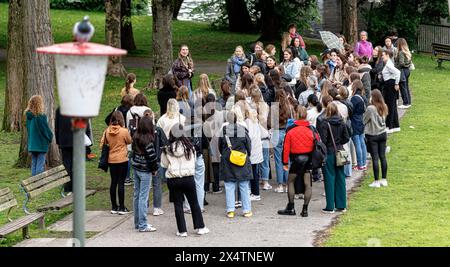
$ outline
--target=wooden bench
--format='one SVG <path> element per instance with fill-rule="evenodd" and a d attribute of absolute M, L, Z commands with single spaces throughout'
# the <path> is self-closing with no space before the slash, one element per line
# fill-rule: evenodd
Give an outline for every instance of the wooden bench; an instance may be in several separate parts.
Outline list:
<path fill-rule="evenodd" d="M 63 165 L 57 167 L 22 181 L 21 183 L 21 187 L 26 196 L 23 206 L 25 213 L 30 214 L 27 206 L 30 201 L 34 199 L 41 194 L 59 186 L 61 186 L 61 193 L 62 198 L 50 204 L 37 208 L 37 212 L 42 212 L 59 210 L 73 204 L 73 195 L 67 196 L 64 193 L 64 184 L 70 181 L 70 178 L 68 174 Z M 86 197 L 93 196 L 96 192 L 96 190 L 86 190 Z"/>
<path fill-rule="evenodd" d="M 435 58 L 436 57 L 437 58 L 438 68 L 441 68 L 442 66 L 442 62 L 445 61 L 450 61 L 450 45 L 446 45 L 437 43 L 432 43 L 432 52 Z"/>
<path fill-rule="evenodd" d="M 41 229 L 44 229 L 45 227 L 44 213 L 34 213 L 20 218 L 16 220 L 12 220 L 9 216 L 12 209 L 18 205 L 17 201 L 12 192 L 9 188 L 0 189 L 0 212 L 8 210 L 7 215 L 8 223 L 0 228 L 0 238 L 2 238 L 9 234 L 14 232 L 22 228 L 22 234 L 24 239 L 29 238 L 29 233 L 28 226 L 35 221 L 39 220 L 39 225 Z"/>

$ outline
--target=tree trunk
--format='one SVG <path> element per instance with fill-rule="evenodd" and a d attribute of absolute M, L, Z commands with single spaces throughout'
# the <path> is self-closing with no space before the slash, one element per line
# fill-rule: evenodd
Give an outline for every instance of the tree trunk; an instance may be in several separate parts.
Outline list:
<path fill-rule="evenodd" d="M 177 18 L 179 14 L 180 10 L 184 0 L 173 0 L 174 4 L 174 9 L 172 18 L 173 20 L 177 20 Z"/>
<path fill-rule="evenodd" d="M 229 25 L 229 31 L 234 32 L 239 32 L 243 33 L 252 31 L 253 27 L 252 21 L 246 4 L 245 0 L 226 0 L 226 7 L 228 15 Z M 267 2 L 273 2 L 271 0 Z M 265 2 L 267 1 L 262 1 Z"/>
<path fill-rule="evenodd" d="M 275 5 L 273 0 L 262 0 L 261 5 L 262 14 L 261 12 L 262 30 L 262 34 L 259 40 L 262 41 L 268 41 L 272 42 L 280 40 L 279 27 L 279 22 L 276 15 L 275 10 Z"/>
<path fill-rule="evenodd" d="M 22 10 L 23 0 L 10 0 L 9 5 L 8 32 L 7 56 L 6 69 L 7 67 L 6 80 L 5 105 L 3 123 L 2 129 L 8 132 L 19 131 L 20 127 L 22 106 L 22 97 L 23 91 L 21 90 L 24 86 L 23 54 L 22 23 Z"/>
<path fill-rule="evenodd" d="M 22 4 L 23 10 L 23 26 L 22 30 L 23 36 L 23 70 L 27 77 L 24 77 L 22 101 L 22 115 L 28 103 L 28 99 L 34 95 L 41 95 L 44 100 L 45 110 L 50 128 L 54 131 L 55 104 L 54 97 L 54 63 L 53 56 L 35 53 L 36 48 L 53 44 L 50 16 L 50 5 L 49 0 L 41 0 L 39 1 L 23 1 L 27 4 Z M 28 166 L 29 160 L 27 145 L 27 136 L 25 116 L 22 116 L 21 131 L 22 135 L 19 155 L 18 166 Z M 50 146 L 47 156 L 48 164 L 52 167 L 57 166 L 60 162 L 60 154 L 54 140 Z"/>
<path fill-rule="evenodd" d="M 117 48 L 121 48 L 121 0 L 105 0 L 106 19 L 105 26 L 105 30 L 106 44 Z M 127 73 L 121 61 L 121 57 L 117 56 L 110 56 L 108 62 L 108 75 L 116 77 L 125 77 Z"/>
<path fill-rule="evenodd" d="M 357 4 L 357 0 L 342 0 L 342 19 L 343 33 L 347 40 L 349 44 L 353 44 L 357 42 L 358 40 L 358 25 L 357 23 L 358 19 Z"/>
<path fill-rule="evenodd" d="M 136 50 L 136 45 L 134 39 L 133 29 L 132 22 L 131 17 L 132 19 L 131 8 L 131 0 L 122 0 L 121 3 L 121 45 L 122 49 L 129 50 L 127 51 Z"/>
<path fill-rule="evenodd" d="M 164 75 L 167 74 L 171 67 L 173 61 L 172 28 L 171 23 L 173 12 L 173 1 L 161 0 L 152 0 L 153 38 L 153 67 L 152 69 L 153 81 L 146 86 L 149 88 L 160 88 L 161 86 Z"/>

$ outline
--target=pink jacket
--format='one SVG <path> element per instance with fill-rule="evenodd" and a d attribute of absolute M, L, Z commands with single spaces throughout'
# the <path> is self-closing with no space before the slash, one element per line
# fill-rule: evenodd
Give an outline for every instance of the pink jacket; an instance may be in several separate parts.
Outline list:
<path fill-rule="evenodd" d="M 354 52 L 355 56 L 364 57 L 362 56 L 367 56 L 369 59 L 372 58 L 373 54 L 373 47 L 371 42 L 367 41 L 360 41 L 355 44 Z"/>

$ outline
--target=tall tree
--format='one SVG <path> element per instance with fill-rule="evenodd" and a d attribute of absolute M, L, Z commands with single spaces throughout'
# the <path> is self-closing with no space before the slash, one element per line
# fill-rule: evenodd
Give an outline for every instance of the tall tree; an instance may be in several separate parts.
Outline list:
<path fill-rule="evenodd" d="M 159 88 L 162 83 L 163 76 L 170 70 L 173 59 L 172 30 L 171 24 L 173 13 L 173 1 L 161 0 L 154 0 L 152 1 L 153 37 L 153 65 L 152 70 L 153 80 L 146 86 L 149 88 Z"/>
<path fill-rule="evenodd" d="M 182 3 L 183 5 L 184 0 L 172 0 L 174 3 L 174 9 L 172 18 L 173 20 L 177 20 L 177 18 L 181 9 Z"/>
<path fill-rule="evenodd" d="M 117 48 L 121 48 L 121 0 L 105 0 L 105 8 L 106 14 L 105 31 L 106 43 L 109 45 Z M 110 56 L 108 62 L 108 75 L 116 77 L 125 77 L 127 73 L 122 63 L 121 57 L 117 56 Z"/>
<path fill-rule="evenodd" d="M 279 32 L 280 25 L 275 10 L 275 4 L 273 0 L 260 0 L 261 9 L 262 33 L 259 40 L 264 41 L 274 41 L 280 39 Z"/>
<path fill-rule="evenodd" d="M 132 22 L 131 17 L 132 19 L 132 5 L 131 7 L 132 1 L 130 0 L 122 0 L 121 3 L 121 48 L 129 51 L 132 50 L 136 50 L 136 46 L 134 38 Z"/>
<path fill-rule="evenodd" d="M 248 10 L 247 5 L 245 0 L 226 0 L 226 7 L 228 15 L 229 25 L 229 30 L 232 32 L 250 32 L 253 28 L 253 24 Z M 268 2 L 273 2 L 273 0 L 269 0 Z"/>
<path fill-rule="evenodd" d="M 347 40 L 350 44 L 356 43 L 358 40 L 358 19 L 357 0 L 342 0 L 342 21 L 343 33 Z"/>
<path fill-rule="evenodd" d="M 22 114 L 26 107 L 29 99 L 32 95 L 40 95 L 44 98 L 45 112 L 47 115 L 50 128 L 54 131 L 54 119 L 55 115 L 54 96 L 54 66 L 53 57 L 50 55 L 39 54 L 35 51 L 37 47 L 47 46 L 53 44 L 50 16 L 50 0 L 31 1 L 17 0 L 22 9 L 21 18 L 16 18 L 22 22 L 22 38 L 23 42 L 22 65 L 23 70 L 26 75 L 23 77 Z M 22 116 L 21 131 L 22 135 L 18 163 L 19 166 L 27 166 L 29 162 L 27 146 L 27 134 L 25 116 Z M 58 149 L 54 140 L 50 146 L 48 154 L 48 161 L 51 168 L 61 163 Z"/>
<path fill-rule="evenodd" d="M 11 0 L 9 3 L 8 28 L 7 61 L 6 63 L 7 73 L 5 97 L 5 105 L 3 123 L 2 129 L 8 132 L 19 131 L 20 129 L 20 125 L 22 105 L 22 98 L 23 92 L 20 88 L 24 88 L 23 50 L 22 25 L 23 11 L 22 9 L 23 1 L 19 0 Z"/>

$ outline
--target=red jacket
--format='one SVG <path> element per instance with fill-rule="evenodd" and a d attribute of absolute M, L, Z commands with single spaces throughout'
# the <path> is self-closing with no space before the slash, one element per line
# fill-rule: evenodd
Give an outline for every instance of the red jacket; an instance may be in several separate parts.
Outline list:
<path fill-rule="evenodd" d="M 289 154 L 304 154 L 311 153 L 314 149 L 314 139 L 312 130 L 309 128 L 310 124 L 308 121 L 302 120 L 295 121 L 295 126 L 288 131 L 285 137 L 283 148 L 283 164 L 288 166 L 289 160 Z M 316 139 L 320 141 L 320 136 L 316 134 Z"/>

